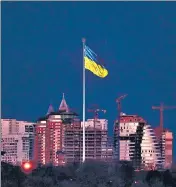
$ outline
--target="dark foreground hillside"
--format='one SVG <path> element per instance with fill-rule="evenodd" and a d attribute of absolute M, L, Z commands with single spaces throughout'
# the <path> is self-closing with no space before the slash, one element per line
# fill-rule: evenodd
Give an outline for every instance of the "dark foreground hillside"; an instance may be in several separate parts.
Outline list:
<path fill-rule="evenodd" d="M 2 183 L 2 187 L 136 187 L 168 187 L 166 186 L 176 187 L 176 176 L 168 171 L 162 172 L 157 171 L 141 172 L 135 172 L 133 168 L 129 163 L 125 162 L 120 166 L 113 164 L 109 164 L 102 162 L 89 161 L 82 165 L 78 165 L 74 164 L 63 167 L 54 167 L 50 165 L 41 167 L 39 167 L 29 174 L 25 174 L 21 171 L 20 167 L 10 165 L 6 163 L 1 162 L 1 167 L 2 171 L 1 175 Z"/>

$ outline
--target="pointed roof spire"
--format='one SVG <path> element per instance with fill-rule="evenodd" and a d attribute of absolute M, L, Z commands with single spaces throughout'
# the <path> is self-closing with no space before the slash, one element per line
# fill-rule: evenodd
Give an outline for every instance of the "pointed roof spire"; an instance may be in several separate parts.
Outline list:
<path fill-rule="evenodd" d="M 52 104 L 50 104 L 48 109 L 47 114 L 48 115 L 53 112 L 54 112 L 54 108 L 53 108 Z"/>
<path fill-rule="evenodd" d="M 69 110 L 69 108 L 66 102 L 65 97 L 63 92 L 63 95 L 61 103 L 59 107 L 59 111 L 64 111 L 68 112 Z"/>

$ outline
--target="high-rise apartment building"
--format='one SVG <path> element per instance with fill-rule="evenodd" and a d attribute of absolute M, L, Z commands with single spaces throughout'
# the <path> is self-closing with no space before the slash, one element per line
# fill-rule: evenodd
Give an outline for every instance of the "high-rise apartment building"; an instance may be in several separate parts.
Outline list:
<path fill-rule="evenodd" d="M 160 127 L 156 127 L 154 130 L 155 133 L 159 143 L 161 153 L 162 161 L 162 165 L 164 169 L 168 169 L 171 168 L 173 159 L 173 133 L 167 129 L 163 129 L 162 135 L 161 133 L 161 129 Z"/>
<path fill-rule="evenodd" d="M 119 140 L 120 146 L 119 150 L 120 156 L 120 160 L 124 160 L 131 161 L 133 164 L 135 168 L 143 168 L 160 167 L 161 165 L 161 159 L 160 148 L 159 148 L 157 140 L 153 130 L 142 117 L 135 115 L 130 115 L 122 114 L 120 117 L 120 133 L 119 131 L 120 138 L 120 142 Z M 115 126 L 116 132 L 117 132 L 119 124 L 117 120 Z M 118 138 L 117 136 L 115 140 L 119 139 Z M 119 145 L 117 144 L 113 144 L 117 146 Z M 117 150 L 119 149 L 114 149 Z"/>
<path fill-rule="evenodd" d="M 108 161 L 113 158 L 112 157 L 112 147 L 110 147 L 110 145 L 108 141 L 108 132 L 107 125 L 108 123 L 106 119 L 88 119 L 85 123 L 85 151 L 85 159 L 88 160 L 92 159 Z M 64 141 L 66 158 L 67 162 L 80 162 L 82 161 L 83 151 L 83 123 L 77 120 L 78 121 L 74 121 L 71 125 L 67 125 L 65 131 L 65 139 Z"/>
<path fill-rule="evenodd" d="M 6 152 L 3 157 L 2 155 L 2 161 L 11 163 L 15 165 L 17 164 L 21 164 L 22 161 L 26 161 L 34 159 L 33 158 L 33 154 L 34 134 L 34 123 L 30 122 L 22 121 L 18 121 L 15 119 L 1 119 L 2 129 L 2 150 Z"/>
<path fill-rule="evenodd" d="M 81 154 L 82 154 L 81 151 L 82 132 L 81 129 L 81 123 L 79 119 L 75 119 L 77 120 L 73 120 L 72 123 L 66 125 L 65 128 L 65 133 L 64 142 L 65 148 L 64 146 L 65 157 L 66 163 L 78 163 L 80 162 Z"/>
<path fill-rule="evenodd" d="M 56 166 L 65 164 L 65 157 L 66 159 L 65 152 L 65 146 L 64 142 L 65 132 L 65 128 L 67 124 L 71 124 L 74 118 L 76 118 L 77 114 L 73 112 L 70 112 L 64 96 L 64 94 L 59 108 L 57 112 L 54 112 L 54 111 L 51 105 L 50 106 L 46 116 L 42 118 L 39 119 L 35 127 L 35 161 L 42 164 L 47 164 L 51 163 Z"/>
<path fill-rule="evenodd" d="M 39 163 L 41 164 L 45 164 L 46 163 L 45 158 L 45 148 L 46 148 L 45 144 L 46 132 L 46 127 L 47 119 L 45 116 L 44 118 L 40 118 L 37 122 L 35 126 L 35 130 L 34 145 L 34 160 Z"/>

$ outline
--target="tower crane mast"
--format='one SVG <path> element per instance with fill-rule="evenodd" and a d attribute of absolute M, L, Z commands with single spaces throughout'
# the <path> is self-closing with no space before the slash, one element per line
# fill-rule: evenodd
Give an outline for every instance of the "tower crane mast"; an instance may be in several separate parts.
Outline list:
<path fill-rule="evenodd" d="M 94 113 L 94 119 L 97 120 L 98 118 L 99 111 L 100 112 L 106 113 L 106 110 L 102 109 L 95 108 L 97 109 L 88 109 L 88 112 L 90 112 Z"/>
<path fill-rule="evenodd" d="M 121 96 L 116 99 L 116 102 L 118 106 L 118 115 L 119 117 L 122 109 L 121 102 L 121 100 L 122 100 L 128 95 L 126 94 L 125 94 Z"/>
<path fill-rule="evenodd" d="M 162 103 L 160 103 L 160 106 L 152 106 L 152 109 L 155 110 L 159 110 L 160 112 L 160 130 L 163 131 L 164 122 L 163 115 L 164 110 L 169 109 L 176 109 L 176 106 L 164 106 L 164 104 Z"/>
<path fill-rule="evenodd" d="M 128 94 L 123 94 L 125 95 L 122 95 L 116 99 L 117 106 L 118 112 L 118 127 L 117 129 L 116 124 L 115 122 L 114 129 L 114 156 L 116 160 L 117 157 L 117 153 L 118 155 L 118 161 L 120 161 L 120 117 L 122 108 L 121 104 L 121 100 L 123 100 L 127 95 Z M 118 150 L 117 148 L 118 145 Z"/>
<path fill-rule="evenodd" d="M 164 110 L 169 109 L 176 109 L 176 106 L 164 106 L 164 104 L 162 103 L 160 103 L 160 106 L 152 106 L 152 109 L 155 110 L 159 110 L 160 112 L 160 121 L 159 132 L 158 136 L 159 135 L 158 137 L 160 141 L 160 147 L 161 155 L 162 159 L 165 160 L 165 154 L 164 156 L 163 154 L 163 149 L 166 149 L 164 148 L 163 147 L 163 141 L 162 139 L 164 123 L 163 114 Z M 165 162 L 164 160 L 163 163 L 164 165 L 165 163 Z"/>

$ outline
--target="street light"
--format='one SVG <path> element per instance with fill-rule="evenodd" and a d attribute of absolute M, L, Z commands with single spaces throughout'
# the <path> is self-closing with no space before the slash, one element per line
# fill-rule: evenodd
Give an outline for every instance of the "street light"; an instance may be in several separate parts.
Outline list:
<path fill-rule="evenodd" d="M 26 162 L 22 162 L 21 167 L 22 173 L 23 171 L 26 175 L 27 174 L 31 173 L 34 168 L 34 166 L 32 162 L 30 161 L 24 161 Z"/>

